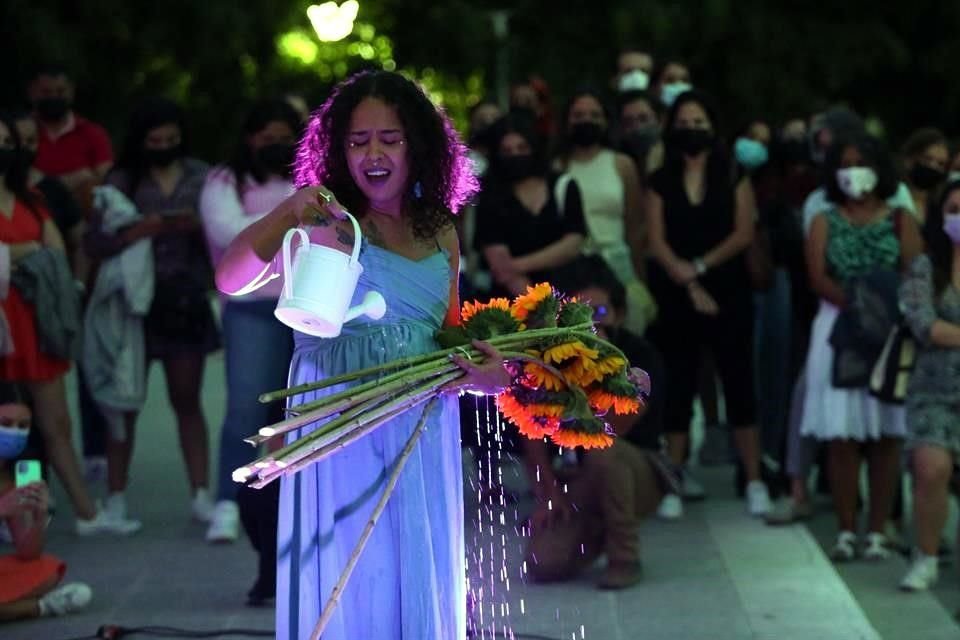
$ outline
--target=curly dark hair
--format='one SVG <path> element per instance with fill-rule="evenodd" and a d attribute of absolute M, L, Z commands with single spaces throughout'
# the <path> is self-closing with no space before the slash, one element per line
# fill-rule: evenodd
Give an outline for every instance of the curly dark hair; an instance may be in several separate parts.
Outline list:
<path fill-rule="evenodd" d="M 233 174 L 238 193 L 242 195 L 246 185 L 246 180 L 249 175 L 259 184 L 266 182 L 270 175 L 256 161 L 255 154 L 248 142 L 248 138 L 267 128 L 273 122 L 285 123 L 298 138 L 301 134 L 303 127 L 297 112 L 286 100 L 279 98 L 270 98 L 257 101 L 251 106 L 244 119 L 242 126 L 242 136 L 238 139 L 236 147 L 228 165 Z"/>
<path fill-rule="evenodd" d="M 899 180 L 892 156 L 880 139 L 864 131 L 846 132 L 835 139 L 826 153 L 823 169 L 824 186 L 828 200 L 840 206 L 850 200 L 840 187 L 836 175 L 841 166 L 844 151 L 851 146 L 860 152 L 864 165 L 873 169 L 877 175 L 877 185 L 872 193 L 882 201 L 894 196 L 898 188 Z"/>
<path fill-rule="evenodd" d="M 358 217 L 364 215 L 368 205 L 366 198 L 351 176 L 346 158 L 347 135 L 351 116 L 357 106 L 366 98 L 376 98 L 395 108 L 405 132 L 410 170 L 403 206 L 415 236 L 421 239 L 430 239 L 453 223 L 452 217 L 478 190 L 466 147 L 442 110 L 435 106 L 417 84 L 397 73 L 381 71 L 364 71 L 353 76 L 337 86 L 324 105 L 312 115 L 307 131 L 298 149 L 294 178 L 297 188 L 321 183 L 335 193 L 339 201 Z M 417 196 L 414 187 L 418 182 Z"/>
<path fill-rule="evenodd" d="M 133 197 L 149 168 L 146 163 L 144 144 L 148 134 L 153 129 L 170 124 L 177 126 L 181 135 L 180 152 L 183 158 L 189 151 L 189 133 L 184 112 L 174 101 L 161 97 L 151 97 L 138 104 L 131 117 L 119 156 L 114 170 L 124 170 L 127 174 L 127 195 Z"/>

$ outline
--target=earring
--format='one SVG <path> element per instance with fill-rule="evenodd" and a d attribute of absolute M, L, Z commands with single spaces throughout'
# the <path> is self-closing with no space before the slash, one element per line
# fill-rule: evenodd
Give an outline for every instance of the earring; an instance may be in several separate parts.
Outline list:
<path fill-rule="evenodd" d="M 416 199 L 422 199 L 422 186 L 419 180 L 413 185 L 413 194 Z"/>

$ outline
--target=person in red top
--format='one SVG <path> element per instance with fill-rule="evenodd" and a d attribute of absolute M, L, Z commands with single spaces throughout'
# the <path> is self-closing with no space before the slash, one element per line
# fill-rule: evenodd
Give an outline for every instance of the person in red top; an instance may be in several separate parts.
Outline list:
<path fill-rule="evenodd" d="M 112 166 L 114 158 L 110 140 L 103 127 L 76 114 L 72 109 L 75 87 L 64 67 L 48 66 L 37 70 L 28 88 L 28 93 L 39 127 L 39 142 L 35 164 L 36 168 L 44 174 L 58 177 L 74 192 L 89 183 L 99 184 Z"/>
<path fill-rule="evenodd" d="M 76 530 L 79 535 L 91 535 L 104 532 L 128 534 L 140 529 L 129 522 L 113 519 L 105 511 L 97 509 L 86 488 L 71 437 L 71 423 L 67 405 L 64 378 L 71 362 L 44 353 L 39 346 L 35 308 L 23 298 L 15 285 L 8 282 L 9 289 L 2 303 L 2 310 L 7 320 L 13 352 L 0 357 L 0 381 L 21 383 L 30 395 L 36 411 L 37 425 L 44 437 L 50 460 L 70 498 L 77 516 Z M 8 272 L 17 270 L 17 263 L 34 252 L 46 247 L 63 250 L 63 240 L 43 204 L 41 196 L 26 187 L 26 167 L 20 159 L 22 147 L 12 119 L 3 114 L 0 118 L 0 241 L 7 248 L 9 264 Z"/>

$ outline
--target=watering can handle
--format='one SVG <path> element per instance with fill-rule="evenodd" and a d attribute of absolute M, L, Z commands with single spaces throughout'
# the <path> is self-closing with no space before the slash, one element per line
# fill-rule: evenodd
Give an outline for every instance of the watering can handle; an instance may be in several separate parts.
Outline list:
<path fill-rule="evenodd" d="M 354 216 L 347 211 L 344 211 L 345 215 L 350 219 L 354 230 L 354 246 L 351 255 L 351 264 L 357 264 L 362 244 L 362 233 L 358 222 Z"/>
<path fill-rule="evenodd" d="M 291 244 L 294 236 L 299 236 L 301 241 L 301 250 L 309 250 L 310 242 L 309 236 L 306 231 L 301 228 L 297 227 L 288 230 L 284 237 L 282 249 L 284 276 L 284 297 L 288 298 L 292 296 L 292 284 L 293 276 Z"/>

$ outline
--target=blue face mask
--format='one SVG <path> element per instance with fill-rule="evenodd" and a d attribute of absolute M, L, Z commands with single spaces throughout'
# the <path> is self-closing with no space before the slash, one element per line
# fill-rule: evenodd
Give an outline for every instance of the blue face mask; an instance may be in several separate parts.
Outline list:
<path fill-rule="evenodd" d="M 767 163 L 769 157 L 766 146 L 755 140 L 741 137 L 736 140 L 734 149 L 737 162 L 742 166 L 749 171 L 755 170 Z"/>
<path fill-rule="evenodd" d="M 7 460 L 11 460 L 20 456 L 26 447 L 28 438 L 29 430 L 15 427 L 0 426 L 0 459 Z"/>

